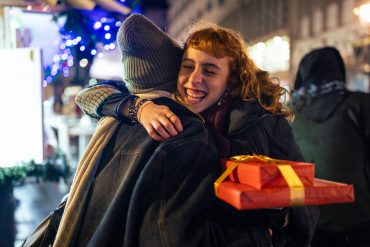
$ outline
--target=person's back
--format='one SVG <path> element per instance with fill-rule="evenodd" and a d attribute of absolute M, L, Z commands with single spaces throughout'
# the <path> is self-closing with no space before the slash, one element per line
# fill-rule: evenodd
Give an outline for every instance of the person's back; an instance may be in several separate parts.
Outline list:
<path fill-rule="evenodd" d="M 365 239 L 357 233 L 370 234 L 370 154 L 369 150 L 370 124 L 370 95 L 363 93 L 347 91 L 344 86 L 345 76 L 344 64 L 337 50 L 332 47 L 315 50 L 304 57 L 299 66 L 295 96 L 296 116 L 293 127 L 297 141 L 307 161 L 316 164 L 315 173 L 318 178 L 347 183 L 354 184 L 355 188 L 355 204 L 326 205 L 320 207 L 320 217 L 313 243 L 313 246 L 335 246 L 349 244 L 348 246 L 355 246 L 356 242 L 363 242 L 370 243 L 370 238 Z"/>
<path fill-rule="evenodd" d="M 221 171 L 217 151 L 210 133 L 205 127 L 202 119 L 182 106 L 167 98 L 157 98 L 154 102 L 167 105 L 181 120 L 185 129 L 180 134 L 162 142 L 155 141 L 150 137 L 142 126 L 138 124 L 134 125 L 128 121 L 122 121 L 104 151 L 100 160 L 97 174 L 90 188 L 89 200 L 86 206 L 84 215 L 81 221 L 74 246 L 187 246 L 270 246 L 269 237 L 260 229 L 246 227 L 244 218 L 229 218 L 227 223 L 223 222 L 218 214 L 233 214 L 234 210 L 227 208 L 219 208 L 220 201 L 215 197 L 213 183 Z"/>
<path fill-rule="evenodd" d="M 176 112 L 186 127 L 182 134 L 162 142 L 153 141 L 141 125 L 123 121 L 118 127 L 113 137 L 102 154 L 89 203 L 79 235 L 78 246 L 84 246 L 88 245 L 101 246 L 163 246 L 169 243 L 173 246 L 178 246 L 186 241 L 201 241 L 194 236 L 194 239 L 184 239 L 177 230 L 180 228 L 187 229 L 187 220 L 192 221 L 194 215 L 184 209 L 186 204 L 191 207 L 193 212 L 203 211 L 196 198 L 200 196 L 208 203 L 212 203 L 212 193 L 204 194 L 204 191 L 212 192 L 212 182 L 219 170 L 216 149 L 211 145 L 208 133 L 201 119 L 181 106 L 169 99 L 159 98 L 158 102 L 166 103 Z"/>

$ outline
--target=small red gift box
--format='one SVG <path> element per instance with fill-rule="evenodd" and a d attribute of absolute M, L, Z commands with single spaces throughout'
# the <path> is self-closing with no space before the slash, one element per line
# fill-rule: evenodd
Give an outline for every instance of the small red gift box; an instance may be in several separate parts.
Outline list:
<path fill-rule="evenodd" d="M 224 181 L 218 185 L 216 196 L 236 208 L 241 210 L 254 209 L 271 208 L 293 206 L 297 205 L 293 202 L 292 193 L 296 193 L 289 187 L 281 187 L 258 189 L 245 185 L 228 181 Z M 354 202 L 354 190 L 352 185 L 328 181 L 314 178 L 313 186 L 309 186 L 300 188 L 304 194 L 303 200 L 298 205 L 318 205 L 322 204 L 345 203 Z"/>
<path fill-rule="evenodd" d="M 265 156 L 258 156 L 236 156 L 226 160 L 221 161 L 225 170 L 229 168 L 237 163 L 237 167 L 229 174 L 228 178 L 232 181 L 253 187 L 259 189 L 277 187 L 284 187 L 288 186 L 286 181 L 279 169 L 279 166 L 287 165 L 291 166 L 300 179 L 304 186 L 312 186 L 314 177 L 314 164 L 310 163 L 271 159 Z"/>
<path fill-rule="evenodd" d="M 252 156 L 243 155 L 239 156 L 236 156 L 226 160 L 222 160 L 222 165 L 226 170 L 237 163 L 237 167 L 229 174 L 229 179 L 234 182 L 244 184 L 259 189 L 277 187 L 284 187 L 288 186 L 286 181 L 279 170 L 279 166 L 287 165 L 291 166 L 300 179 L 304 186 L 312 186 L 315 172 L 315 167 L 313 163 L 296 162 L 285 160 L 280 160 L 270 159 L 269 157 L 256 155 Z"/>

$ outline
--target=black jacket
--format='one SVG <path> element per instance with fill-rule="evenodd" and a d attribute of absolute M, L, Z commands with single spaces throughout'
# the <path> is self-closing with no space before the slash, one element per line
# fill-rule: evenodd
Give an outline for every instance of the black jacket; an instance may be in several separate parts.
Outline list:
<path fill-rule="evenodd" d="M 123 120 L 103 153 L 99 166 L 99 170 L 94 182 L 91 186 L 90 199 L 77 236 L 76 246 L 125 246 L 129 247 L 144 246 L 269 246 L 269 238 L 266 231 L 242 226 L 242 217 L 230 219 L 224 221 L 220 219 L 219 214 L 227 213 L 228 208 L 221 208 L 217 206 L 220 202 L 214 195 L 213 183 L 220 174 L 220 165 L 217 159 L 217 151 L 214 147 L 212 139 L 200 118 L 172 100 L 164 98 L 156 99 L 156 103 L 168 105 L 174 113 L 179 116 L 184 127 L 184 132 L 161 143 L 152 140 L 140 124 L 133 125 Z"/>
<path fill-rule="evenodd" d="M 236 98 L 229 107 L 228 114 L 225 118 L 225 129 L 222 134 L 227 138 L 230 143 L 230 152 L 228 156 L 244 154 L 260 154 L 269 156 L 274 158 L 298 161 L 303 161 L 303 157 L 294 139 L 293 133 L 290 125 L 284 117 L 273 115 L 269 112 L 261 108 L 257 103 L 244 101 Z M 276 246 L 284 246 L 284 244 L 295 246 L 307 246 L 312 237 L 318 217 L 318 211 L 317 207 L 298 207 L 289 209 L 290 221 L 288 228 L 282 229 L 275 241 Z M 242 213 L 247 218 L 243 222 L 244 225 L 251 225 L 272 228 L 271 224 L 276 225 L 278 229 L 282 224 L 276 223 L 280 218 L 268 211 L 256 210 L 258 211 L 247 211 Z M 99 115 L 116 115 L 116 109 L 121 103 L 128 99 L 126 92 L 110 96 L 98 110 Z M 222 214 L 221 221 L 227 221 L 231 218 L 240 218 L 240 212 L 221 202 L 222 207 L 227 208 L 227 213 Z M 276 245 L 278 241 L 281 245 Z M 274 218 L 277 218 L 276 222 Z"/>
<path fill-rule="evenodd" d="M 321 213 L 318 225 L 319 230 L 338 232 L 347 232 L 370 226 L 370 95 L 364 93 L 347 91 L 344 86 L 345 80 L 345 70 L 343 61 L 338 51 L 331 47 L 317 49 L 307 54 L 301 61 L 297 75 L 296 87 L 297 93 L 304 92 L 295 101 L 297 111 L 293 127 L 297 140 L 307 161 L 316 163 L 315 173 L 318 178 L 353 184 L 355 189 L 355 202 L 350 204 L 340 204 L 320 206 Z M 333 82 L 335 82 L 336 87 L 329 87 Z M 308 92 L 307 88 L 316 89 Z"/>
<path fill-rule="evenodd" d="M 226 136 L 231 143 L 230 148 L 230 156 L 245 154 L 259 154 L 268 156 L 272 158 L 296 161 L 305 161 L 299 147 L 295 141 L 292 128 L 288 121 L 282 116 L 274 115 L 260 107 L 257 103 L 244 101 L 239 99 L 234 101 L 230 108 L 229 116 L 224 120 L 228 121 Z M 288 227 L 282 229 L 274 246 L 308 246 L 314 232 L 319 215 L 319 211 L 315 205 L 310 207 L 295 207 L 289 208 L 289 222 Z"/>

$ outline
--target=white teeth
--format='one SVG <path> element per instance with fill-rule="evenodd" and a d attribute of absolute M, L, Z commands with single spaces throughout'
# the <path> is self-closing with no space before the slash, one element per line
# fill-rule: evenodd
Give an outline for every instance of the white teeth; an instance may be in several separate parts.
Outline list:
<path fill-rule="evenodd" d="M 198 90 L 186 89 L 185 91 L 187 95 L 188 96 L 194 98 L 200 99 L 206 96 L 207 94 L 204 92 Z"/>

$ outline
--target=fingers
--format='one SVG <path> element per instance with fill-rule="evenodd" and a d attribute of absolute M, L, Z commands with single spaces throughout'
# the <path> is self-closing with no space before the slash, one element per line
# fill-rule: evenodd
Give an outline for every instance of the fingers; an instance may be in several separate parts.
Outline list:
<path fill-rule="evenodd" d="M 177 132 L 181 132 L 183 131 L 183 127 L 180 120 L 177 116 L 173 114 L 173 115 L 170 116 L 170 118 L 168 118 L 172 123 Z"/>
<path fill-rule="evenodd" d="M 171 111 L 169 107 L 161 105 L 157 105 L 153 103 L 146 105 L 142 108 L 138 117 L 139 122 L 142 124 L 148 133 L 154 140 L 158 141 L 162 141 L 176 135 L 183 130 L 183 128 L 180 119 Z"/>
<path fill-rule="evenodd" d="M 165 125 L 162 125 L 162 122 L 161 122 L 163 118 L 159 119 L 161 120 L 154 120 L 151 122 L 152 126 L 157 133 L 158 134 L 162 137 L 162 138 L 167 139 L 173 135 L 169 133 L 167 128 L 171 125 L 173 129 L 172 123 L 169 124 L 168 121 L 169 123 L 168 119 Z M 177 134 L 176 132 L 175 136 Z"/>
<path fill-rule="evenodd" d="M 178 134 L 178 132 L 175 127 L 172 121 L 171 121 L 175 116 L 173 115 L 169 117 L 169 118 L 165 116 L 160 118 L 159 119 L 160 124 L 163 126 L 167 133 L 168 132 L 171 135 L 169 136 L 174 136 Z M 163 136 L 164 138 L 166 137 L 164 136 Z"/>
<path fill-rule="evenodd" d="M 157 141 L 161 142 L 165 140 L 164 138 L 163 138 L 158 134 L 157 133 L 151 125 L 143 125 L 143 126 L 146 130 L 150 137 L 156 141 Z"/>

